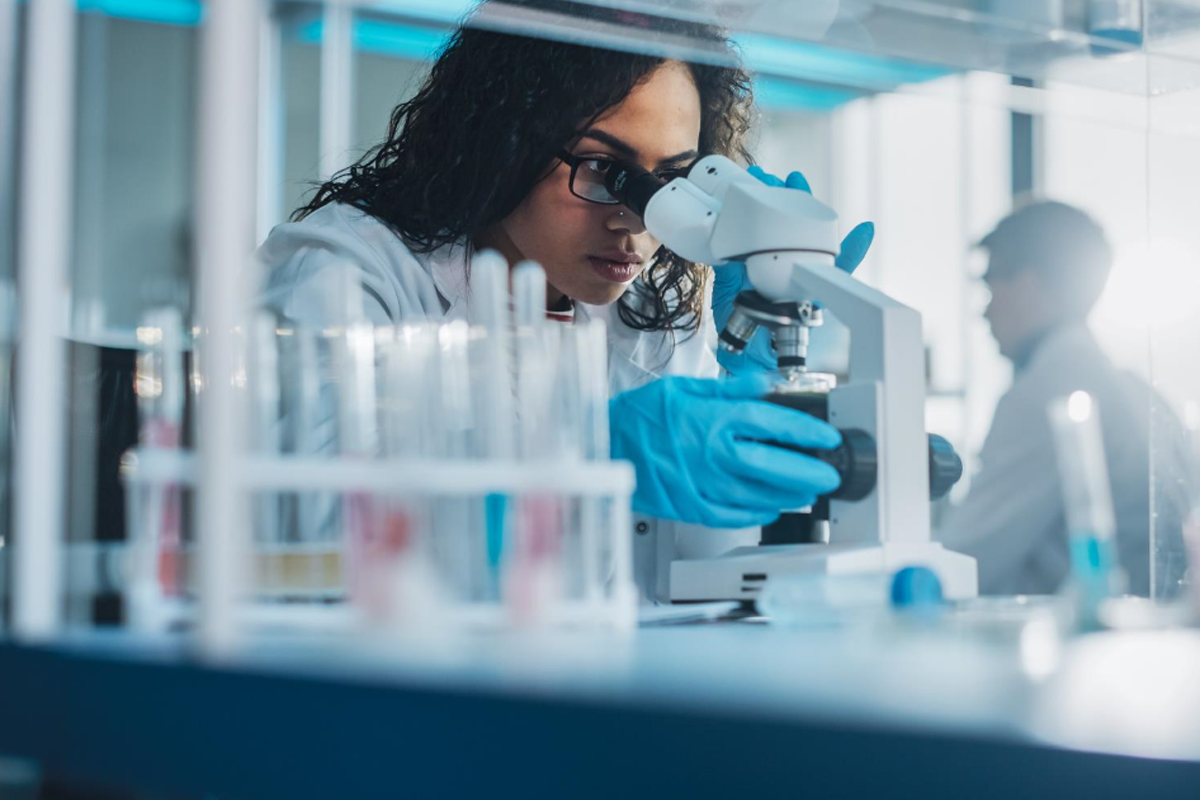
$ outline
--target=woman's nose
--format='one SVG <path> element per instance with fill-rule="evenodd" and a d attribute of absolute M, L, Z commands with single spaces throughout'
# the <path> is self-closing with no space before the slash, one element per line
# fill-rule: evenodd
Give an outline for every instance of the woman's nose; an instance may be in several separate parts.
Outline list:
<path fill-rule="evenodd" d="M 615 210 L 609 215 L 607 226 L 610 230 L 627 232 L 635 235 L 647 231 L 641 218 L 623 206 L 615 206 Z"/>

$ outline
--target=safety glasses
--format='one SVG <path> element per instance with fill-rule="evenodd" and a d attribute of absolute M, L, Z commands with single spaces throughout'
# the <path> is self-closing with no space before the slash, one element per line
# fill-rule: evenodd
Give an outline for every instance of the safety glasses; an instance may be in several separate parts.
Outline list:
<path fill-rule="evenodd" d="M 577 156 L 563 149 L 557 157 L 570 167 L 569 189 L 574 196 L 592 203 L 614 205 L 621 203 L 608 190 L 605 185 L 605 177 L 614 164 L 618 163 L 616 159 L 597 156 L 587 157 Z M 655 174 L 666 181 L 687 175 L 689 167 L 662 171 Z"/>

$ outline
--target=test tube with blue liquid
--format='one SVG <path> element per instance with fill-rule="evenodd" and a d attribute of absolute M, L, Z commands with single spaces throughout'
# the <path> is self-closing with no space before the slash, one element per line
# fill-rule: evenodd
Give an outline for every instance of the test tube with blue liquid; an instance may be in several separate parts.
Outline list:
<path fill-rule="evenodd" d="M 480 403 L 479 420 L 482 456 L 489 459 L 512 460 L 516 453 L 514 422 L 514 398 L 513 375 L 510 367 L 512 314 L 510 308 L 509 271 L 507 262 L 501 254 L 491 250 L 481 252 L 472 260 L 471 271 L 473 300 L 484 337 L 476 342 L 479 361 L 477 374 L 482 385 L 474 393 Z M 484 497 L 484 553 L 487 577 L 484 592 L 488 599 L 499 599 L 500 566 L 506 544 L 510 507 L 507 494 L 493 492 Z M 535 303 L 536 298 L 525 298 Z"/>
<path fill-rule="evenodd" d="M 1069 396 L 1052 401 L 1049 414 L 1055 442 L 1060 481 L 1063 488 L 1070 561 L 1070 589 L 1075 595 L 1078 626 L 1084 630 L 1100 628 L 1099 609 L 1104 600 L 1120 592 L 1122 581 L 1115 548 L 1116 525 L 1098 408 L 1090 394 L 1077 390 Z"/>

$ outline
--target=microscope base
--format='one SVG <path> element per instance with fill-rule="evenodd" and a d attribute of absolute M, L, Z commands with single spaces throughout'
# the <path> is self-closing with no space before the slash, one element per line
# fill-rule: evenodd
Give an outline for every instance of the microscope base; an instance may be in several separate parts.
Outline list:
<path fill-rule="evenodd" d="M 674 602 L 733 600 L 753 601 L 772 577 L 800 574 L 832 575 L 887 572 L 892 573 L 906 566 L 925 566 L 937 573 L 942 583 L 944 595 L 949 599 L 965 599 L 977 596 L 977 572 L 974 558 L 947 550 L 935 542 L 908 543 L 813 544 L 740 547 L 713 558 L 675 561 L 671 565 L 671 597 Z"/>

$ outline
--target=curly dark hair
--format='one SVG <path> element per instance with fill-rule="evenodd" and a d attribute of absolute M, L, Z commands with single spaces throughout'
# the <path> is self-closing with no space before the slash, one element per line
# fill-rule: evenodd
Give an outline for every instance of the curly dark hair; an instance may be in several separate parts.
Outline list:
<path fill-rule="evenodd" d="M 318 188 L 311 200 L 292 215 L 295 221 L 334 201 L 350 204 L 388 224 L 416 252 L 428 252 L 467 236 L 468 240 L 511 214 L 537 183 L 557 166 L 556 154 L 602 114 L 619 103 L 667 58 L 483 29 L 479 11 L 492 3 L 487 0 L 452 35 L 417 94 L 393 109 L 386 140 Z M 613 21 L 704 44 L 709 49 L 706 63 L 688 63 L 701 99 L 700 153 L 724 155 L 751 164 L 745 140 L 752 123 L 753 98 L 750 78 L 728 38 L 716 28 L 620 12 Z M 635 329 L 696 332 L 702 318 L 707 266 L 688 261 L 661 247 L 639 281 L 618 302 L 621 321 Z M 596 17 L 597 7 L 551 0 L 506 0 L 506 6 Z"/>

